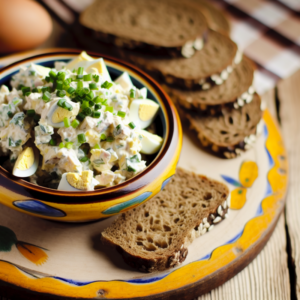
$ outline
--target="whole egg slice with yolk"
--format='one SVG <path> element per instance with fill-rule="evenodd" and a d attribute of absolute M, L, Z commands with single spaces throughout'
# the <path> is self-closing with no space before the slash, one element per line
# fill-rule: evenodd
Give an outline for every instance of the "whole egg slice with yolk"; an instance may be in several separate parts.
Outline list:
<path fill-rule="evenodd" d="M 77 173 L 64 173 L 58 187 L 58 190 L 71 191 L 93 191 L 95 186 L 100 184 L 99 183 L 93 176 L 93 172 L 89 170 L 87 171 L 82 171 L 82 173 L 81 174 Z"/>
<path fill-rule="evenodd" d="M 129 118 L 130 122 L 132 122 L 140 128 L 143 129 L 147 128 L 153 121 L 159 109 L 159 105 L 155 102 L 151 100 L 147 99 L 138 99 L 133 101 L 132 100 L 130 107 Z"/>
<path fill-rule="evenodd" d="M 22 178 L 28 177 L 34 174 L 36 171 L 38 167 L 39 163 L 39 155 L 38 150 L 34 151 L 32 147 L 27 147 L 26 149 L 22 151 L 17 160 L 14 166 L 13 171 L 13 175 Z"/>

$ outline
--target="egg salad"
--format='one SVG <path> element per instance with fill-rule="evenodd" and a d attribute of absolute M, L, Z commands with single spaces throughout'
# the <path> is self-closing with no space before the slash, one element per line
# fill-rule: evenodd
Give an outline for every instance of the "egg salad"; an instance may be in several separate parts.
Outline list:
<path fill-rule="evenodd" d="M 21 68 L 11 79 L 11 90 L 3 85 L 0 89 L 0 156 L 10 156 L 3 166 L 12 172 L 17 177 L 25 178 L 33 183 L 52 188 L 71 191 L 87 191 L 119 184 L 141 172 L 146 168 L 147 155 L 153 155 L 159 151 L 163 142 L 163 138 L 146 130 L 154 121 L 160 107 L 155 101 L 147 99 L 147 88 L 138 89 L 134 86 L 128 73 L 124 72 L 121 76 L 113 81 L 102 58 L 94 59 L 83 52 L 69 63 L 55 62 L 53 69 L 34 64 Z"/>

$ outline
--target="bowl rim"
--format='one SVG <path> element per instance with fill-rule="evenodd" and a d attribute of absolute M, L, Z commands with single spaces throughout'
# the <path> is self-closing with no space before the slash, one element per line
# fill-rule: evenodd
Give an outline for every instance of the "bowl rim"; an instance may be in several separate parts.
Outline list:
<path fill-rule="evenodd" d="M 14 176 L 0 165 L 0 176 L 4 176 L 10 181 L 29 190 L 55 196 L 73 197 L 80 198 L 78 197 L 100 196 L 119 191 L 138 181 L 156 167 L 163 160 L 168 149 L 172 141 L 174 133 L 174 129 L 181 126 L 177 111 L 171 99 L 155 79 L 154 79 L 142 70 L 132 64 L 111 56 L 98 52 L 76 49 L 69 49 L 63 48 L 48 51 L 24 58 L 14 62 L 0 69 L 0 81 L 4 73 L 15 67 L 26 63 L 30 63 L 31 60 L 46 58 L 48 56 L 55 58 L 55 56 L 70 55 L 77 55 L 84 51 L 86 51 L 90 56 L 98 58 L 102 57 L 106 61 L 119 65 L 128 69 L 136 76 L 139 82 L 141 77 L 155 92 L 155 96 L 158 97 L 163 107 L 164 112 L 163 115 L 165 119 L 167 131 L 163 145 L 159 152 L 152 162 L 142 172 L 120 184 L 110 187 L 99 189 L 92 191 L 75 192 L 69 191 L 61 191 L 37 185 Z M 141 185 L 140 187 L 132 191 L 126 191 L 126 195 L 137 192 L 137 191 L 146 185 Z M 113 200 L 108 197 L 110 199 L 99 199 L 97 202 Z M 49 202 L 56 202 L 52 201 L 42 200 Z M 86 201 L 84 203 L 90 203 L 92 202 Z M 96 201 L 92 201 L 93 204 Z"/>

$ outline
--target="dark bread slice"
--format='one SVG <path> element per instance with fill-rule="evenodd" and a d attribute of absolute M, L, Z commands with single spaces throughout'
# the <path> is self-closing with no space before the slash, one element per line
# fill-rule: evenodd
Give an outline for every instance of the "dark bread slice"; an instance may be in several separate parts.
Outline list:
<path fill-rule="evenodd" d="M 213 4 L 206 0 L 193 0 L 194 2 L 198 4 L 200 8 L 208 23 L 209 28 L 210 28 L 223 34 L 229 36 L 230 34 L 230 23 L 224 12 L 223 12 L 214 5 Z"/>
<path fill-rule="evenodd" d="M 252 86 L 255 67 L 251 60 L 244 56 L 242 62 L 237 65 L 229 75 L 227 80 L 222 85 L 214 85 L 211 89 L 207 90 L 190 91 L 177 89 L 166 85 L 163 86 L 174 102 L 186 109 L 196 109 L 204 113 L 208 113 L 214 115 L 221 111 L 222 108 L 226 105 L 233 108 L 236 102 L 237 105 L 251 102 L 254 93 L 254 89 Z"/>
<path fill-rule="evenodd" d="M 229 191 L 226 185 L 203 176 L 178 168 L 174 176 L 164 189 L 152 199 L 146 203 L 123 214 L 116 219 L 112 225 L 104 230 L 101 237 L 102 242 L 111 246 L 115 246 L 122 255 L 125 261 L 133 267 L 145 272 L 161 271 L 176 266 L 185 260 L 188 252 L 187 245 L 193 241 L 195 237 L 199 236 L 212 229 L 214 225 L 218 223 L 227 216 Z"/>
<path fill-rule="evenodd" d="M 216 154 L 229 158 L 233 158 L 250 148 L 256 139 L 256 135 L 261 132 L 261 120 L 262 116 L 261 101 L 259 95 L 255 93 L 252 102 L 244 105 L 238 109 L 232 109 L 224 108 L 222 111 L 222 115 L 218 116 L 201 116 L 196 112 L 185 110 L 179 110 L 181 116 L 189 121 L 190 126 L 196 133 L 202 145 L 209 148 Z"/>
<path fill-rule="evenodd" d="M 228 69 L 232 70 L 232 66 L 236 63 L 240 62 L 242 54 L 239 52 L 236 44 L 226 36 L 215 31 L 209 29 L 207 40 L 202 50 L 196 52 L 191 58 L 180 58 L 166 59 L 143 55 L 139 55 L 128 52 L 120 51 L 122 58 L 130 61 L 155 76 L 161 81 L 165 81 L 168 85 L 185 89 L 208 89 L 215 83 L 215 79 L 219 85 L 227 78 L 221 74 L 226 72 L 228 77 Z"/>
<path fill-rule="evenodd" d="M 93 38 L 106 43 L 113 43 L 117 46 L 132 49 L 140 49 L 147 52 L 157 53 L 170 56 L 180 56 L 186 44 L 191 45 L 194 53 L 196 48 L 202 45 L 202 40 L 207 30 L 207 23 L 205 18 L 197 6 L 193 2 L 176 0 L 153 0 L 149 1 L 145 0 L 96 0 L 80 15 L 79 22 L 93 34 Z M 193 43 L 197 41 L 195 45 Z"/>

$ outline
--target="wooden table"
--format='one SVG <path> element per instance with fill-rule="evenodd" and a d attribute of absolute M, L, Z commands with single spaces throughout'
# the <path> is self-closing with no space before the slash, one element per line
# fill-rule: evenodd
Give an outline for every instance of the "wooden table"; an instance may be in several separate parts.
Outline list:
<path fill-rule="evenodd" d="M 282 300 L 295 299 L 300 299 L 300 219 L 297 214 L 300 210 L 300 182 L 300 150 L 297 145 L 300 145 L 300 115 L 300 80 L 300 70 L 292 76 L 280 82 L 276 88 L 268 92 L 262 96 L 267 103 L 268 107 L 271 112 L 280 122 L 285 143 L 289 155 L 290 173 L 290 182 L 285 213 L 281 216 L 273 234 L 263 250 L 246 268 L 233 278 L 221 286 L 204 295 L 198 297 L 198 300 L 237 300 L 252 299 L 259 300 L 278 299 Z M 77 48 L 76 43 L 68 36 L 57 22 L 53 21 L 54 29 L 52 36 L 39 48 L 60 47 L 68 47 Z M 9 300 L 1 296 L 1 290 L 0 292 L 0 300 Z"/>

